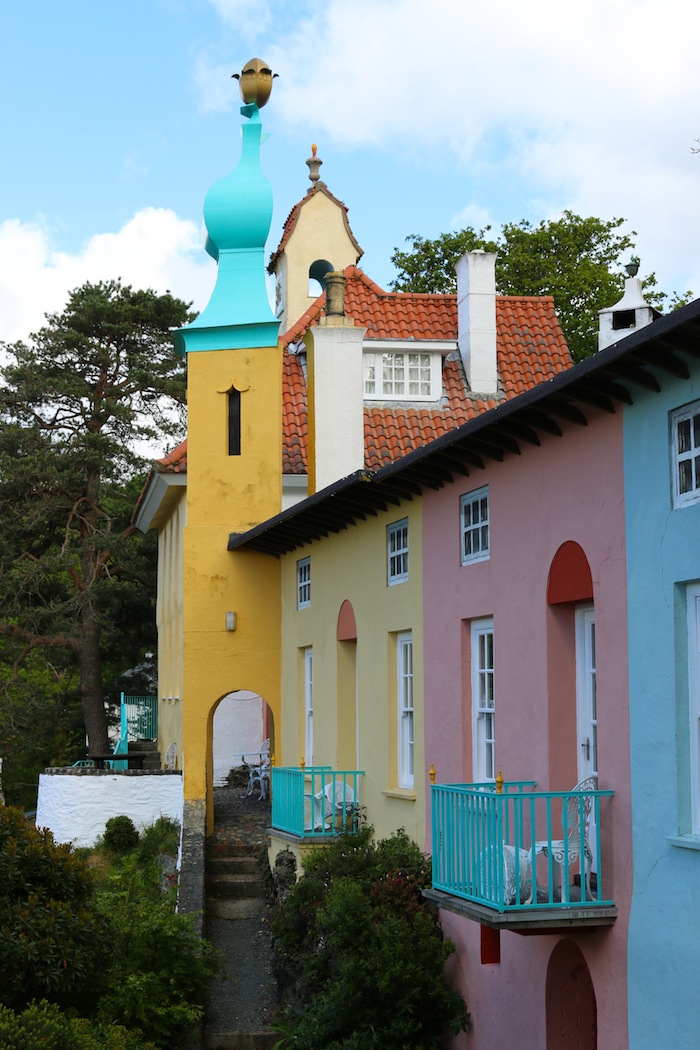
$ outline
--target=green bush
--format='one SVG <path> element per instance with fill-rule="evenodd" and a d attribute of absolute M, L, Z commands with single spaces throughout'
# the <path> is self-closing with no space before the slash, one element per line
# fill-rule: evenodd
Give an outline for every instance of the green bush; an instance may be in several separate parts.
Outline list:
<path fill-rule="evenodd" d="M 125 815 L 121 815 L 107 819 L 103 840 L 104 846 L 108 851 L 121 854 L 133 849 L 139 842 L 139 834 L 131 818 Z"/>
<path fill-rule="evenodd" d="M 0 955 L 4 977 L 0 983 L 0 1003 L 16 1011 L 25 1008 L 34 999 L 46 998 L 64 1007 L 82 1008 L 94 999 L 112 944 L 108 921 L 96 912 L 94 879 L 85 859 L 73 851 L 70 846 L 56 844 L 50 832 L 36 829 L 26 821 L 21 810 L 0 807 Z"/>
<path fill-rule="evenodd" d="M 144 868 L 133 853 L 122 859 L 99 895 L 99 909 L 109 919 L 115 940 L 115 962 L 105 976 L 106 987 L 98 1003 L 98 1017 L 130 1027 L 137 1026 L 158 1046 L 172 1046 L 175 1038 L 183 1034 L 202 1017 L 204 999 L 209 982 L 218 971 L 218 957 L 209 943 L 196 935 L 190 916 L 174 912 L 174 892 L 163 894 L 161 870 L 154 862 Z"/>
<path fill-rule="evenodd" d="M 467 1028 L 468 1016 L 463 999 L 446 983 L 442 967 L 455 947 L 442 936 L 435 910 L 425 903 L 420 891 L 430 885 L 430 862 L 402 830 L 374 845 L 369 827 L 354 837 L 342 837 L 307 858 L 306 873 L 273 915 L 271 926 L 282 979 L 286 984 L 289 1003 L 281 1029 L 285 1034 L 278 1046 L 309 1050 L 439 1050 L 446 1029 L 456 1032 Z"/>
<path fill-rule="evenodd" d="M 154 1044 L 144 1041 L 138 1031 L 128 1031 L 121 1026 L 94 1024 L 85 1018 L 68 1018 L 59 1007 L 44 1000 L 30 1006 L 19 1015 L 0 1005 L 0 1050 L 156 1050 Z"/>
<path fill-rule="evenodd" d="M 177 825 L 166 822 L 146 830 L 139 846 L 127 855 L 114 854 L 107 858 L 110 867 L 97 887 L 86 853 L 55 844 L 50 832 L 38 831 L 26 822 L 20 810 L 0 808 L 0 1004 L 9 1009 L 0 1009 L 0 1050 L 34 1050 L 34 1046 L 49 1050 L 134 1050 L 141 1047 L 176 1047 L 179 1039 L 202 1016 L 204 996 L 210 979 L 218 970 L 217 957 L 209 944 L 198 937 L 188 916 L 175 913 L 174 890 L 163 892 L 163 871 L 154 858 L 177 843 Z M 49 1002 L 30 1005 L 41 998 Z"/>

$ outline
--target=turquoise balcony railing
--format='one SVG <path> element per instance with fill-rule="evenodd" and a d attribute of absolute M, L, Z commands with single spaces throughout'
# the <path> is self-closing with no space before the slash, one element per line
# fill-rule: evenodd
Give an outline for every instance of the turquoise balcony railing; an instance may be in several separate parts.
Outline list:
<path fill-rule="evenodd" d="M 432 786 L 433 888 L 500 912 L 568 908 L 601 908 L 614 906 L 614 901 L 607 898 L 601 830 L 606 811 L 604 801 L 615 793 L 610 790 L 587 790 L 563 792 L 537 792 L 533 781 L 503 782 L 500 792 L 494 783 Z"/>
<path fill-rule="evenodd" d="M 359 783 L 364 771 L 350 771 L 334 770 L 329 766 L 308 767 L 272 767 L 271 792 L 272 797 L 271 820 L 272 828 L 304 839 L 323 839 L 341 834 L 356 833 L 360 825 L 361 809 Z"/>
<path fill-rule="evenodd" d="M 120 736 L 114 748 L 114 754 L 128 754 L 128 741 L 145 740 L 156 740 L 158 735 L 158 704 L 157 697 L 149 696 L 127 696 L 122 691 L 120 707 Z M 111 763 L 112 770 L 124 770 L 128 768 L 128 761 L 115 759 Z"/>

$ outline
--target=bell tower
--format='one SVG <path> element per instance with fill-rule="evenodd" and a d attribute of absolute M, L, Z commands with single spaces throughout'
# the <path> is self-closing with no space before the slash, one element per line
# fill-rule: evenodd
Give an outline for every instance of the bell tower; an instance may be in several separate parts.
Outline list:
<path fill-rule="evenodd" d="M 272 72 L 257 58 L 241 72 L 242 155 L 236 170 L 214 183 L 205 197 L 206 249 L 217 263 L 217 278 L 209 303 L 197 318 L 175 334 L 176 350 L 187 357 L 188 436 L 187 441 L 187 518 L 183 535 L 182 638 L 183 668 L 182 731 L 186 802 L 206 806 L 208 830 L 213 824 L 211 747 L 214 709 L 223 695 L 241 688 L 263 695 L 274 714 L 279 704 L 279 567 L 272 559 L 227 550 L 229 533 L 243 531 L 281 511 L 282 479 L 282 357 L 278 342 L 278 326 L 267 297 L 264 252 L 272 216 L 272 190 L 261 168 L 260 151 L 264 139 L 260 113 L 272 86 Z"/>
<path fill-rule="evenodd" d="M 311 187 L 304 198 L 295 205 L 286 220 L 281 241 L 268 266 L 268 272 L 276 277 L 276 313 L 280 323 L 280 330 L 283 334 L 303 315 L 325 288 L 327 275 L 331 272 L 344 270 L 348 266 L 357 264 L 363 253 L 349 225 L 346 206 L 332 195 L 320 177 L 321 160 L 314 143 L 311 157 L 306 161 Z"/>

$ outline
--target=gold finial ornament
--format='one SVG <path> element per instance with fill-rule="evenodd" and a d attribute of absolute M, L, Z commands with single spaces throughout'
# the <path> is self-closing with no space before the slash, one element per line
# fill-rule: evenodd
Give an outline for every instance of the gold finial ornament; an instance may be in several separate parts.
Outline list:
<path fill-rule="evenodd" d="M 503 771 L 499 771 L 495 779 L 495 787 L 496 793 L 502 794 L 503 791 L 504 779 L 502 772 Z"/>
<path fill-rule="evenodd" d="M 254 58 L 246 64 L 240 74 L 235 74 L 231 76 L 239 81 L 240 94 L 246 104 L 254 103 L 261 109 L 269 99 L 272 88 L 273 80 L 279 74 L 273 74 L 271 70 L 262 59 Z"/>
<path fill-rule="evenodd" d="M 306 764 L 304 756 L 302 756 L 300 762 L 300 767 L 302 771 L 302 773 L 305 769 Z"/>
<path fill-rule="evenodd" d="M 431 762 L 431 766 L 429 770 L 429 776 L 431 784 L 435 784 L 436 775 L 436 771 L 433 764 Z"/>

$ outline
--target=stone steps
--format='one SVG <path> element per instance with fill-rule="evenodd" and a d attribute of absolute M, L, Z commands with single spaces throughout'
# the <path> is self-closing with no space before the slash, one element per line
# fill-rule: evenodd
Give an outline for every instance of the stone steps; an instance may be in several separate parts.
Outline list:
<path fill-rule="evenodd" d="M 266 837 L 259 827 L 259 815 L 255 809 L 247 809 L 235 820 L 217 823 L 216 830 L 207 843 L 205 877 L 206 907 L 206 935 L 222 954 L 227 979 L 214 981 L 211 988 L 202 1045 L 205 1050 L 272 1050 L 281 1035 L 264 1026 L 275 1011 L 276 987 L 271 971 L 270 937 L 264 919 L 266 910 L 265 887 L 261 866 L 264 856 L 262 845 Z"/>

